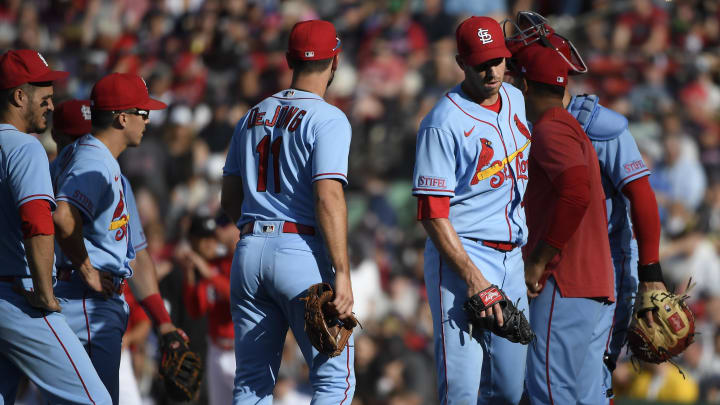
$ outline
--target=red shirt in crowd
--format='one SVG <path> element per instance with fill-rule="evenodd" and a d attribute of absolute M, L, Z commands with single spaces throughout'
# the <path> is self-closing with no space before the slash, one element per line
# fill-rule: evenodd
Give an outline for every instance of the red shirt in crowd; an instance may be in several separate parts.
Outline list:
<path fill-rule="evenodd" d="M 560 253 L 548 263 L 543 279 L 553 275 L 563 297 L 607 298 L 614 301 L 614 277 L 608 240 L 605 197 L 601 182 L 599 163 L 594 147 L 574 117 L 562 108 L 557 107 L 547 110 L 533 126 L 533 144 L 529 159 L 529 181 L 524 201 L 529 235 L 528 244 L 522 249 L 526 258 L 541 240 L 561 249 Z M 556 181 L 567 177 L 584 179 L 587 205 L 582 205 L 575 223 L 569 216 L 557 215 L 556 211 L 565 190 L 558 190 Z"/>
<path fill-rule="evenodd" d="M 189 314 L 193 317 L 200 317 L 208 313 L 208 334 L 215 343 L 222 347 L 226 347 L 230 345 L 234 336 L 234 332 L 230 309 L 230 276 L 232 261 L 232 256 L 211 260 L 209 264 L 215 275 L 208 279 L 199 278 L 194 286 L 186 283 L 183 287 L 184 300 Z"/>

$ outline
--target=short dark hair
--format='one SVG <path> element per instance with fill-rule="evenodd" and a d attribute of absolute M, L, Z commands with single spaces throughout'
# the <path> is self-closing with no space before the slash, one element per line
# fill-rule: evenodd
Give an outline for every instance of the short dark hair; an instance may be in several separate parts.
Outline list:
<path fill-rule="evenodd" d="M 532 92 L 537 94 L 546 95 L 551 95 L 556 96 L 563 97 L 565 92 L 565 87 L 562 86 L 549 84 L 530 80 L 527 81 L 528 88 L 532 88 Z"/>
<path fill-rule="evenodd" d="M 290 66 L 295 74 L 304 73 L 315 73 L 324 71 L 329 66 L 333 59 L 332 57 L 327 59 L 315 60 L 310 60 L 306 61 L 295 59 L 290 59 Z"/>
<path fill-rule="evenodd" d="M 32 97 L 32 95 L 37 87 L 29 83 L 26 83 L 7 89 L 0 90 L 0 111 L 6 111 L 12 100 L 14 92 L 18 89 L 21 89 L 25 92 Z"/>
<path fill-rule="evenodd" d="M 91 109 L 91 124 L 93 128 L 98 129 L 106 129 L 112 125 L 116 115 L 113 111 L 105 110 Z"/>

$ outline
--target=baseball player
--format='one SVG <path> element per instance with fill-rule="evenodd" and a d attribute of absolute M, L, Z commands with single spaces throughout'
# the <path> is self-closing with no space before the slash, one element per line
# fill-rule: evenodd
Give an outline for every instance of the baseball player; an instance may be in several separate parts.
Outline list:
<path fill-rule="evenodd" d="M 528 116 L 533 124 L 533 152 L 529 160 L 530 181 L 525 199 L 529 233 L 528 245 L 524 248 L 526 282 L 530 296 L 535 297 L 530 304 L 530 321 L 537 338 L 528 351 L 526 386 L 531 403 L 565 403 L 599 404 L 607 401 L 602 386 L 602 367 L 604 348 L 611 324 L 604 321 L 614 299 L 614 282 L 607 231 L 607 225 L 600 169 L 595 150 L 575 118 L 564 109 L 563 98 L 569 72 L 581 73 L 587 70 L 582 60 L 567 41 L 558 35 L 513 49 L 513 55 L 524 91 Z"/>
<path fill-rule="evenodd" d="M 62 151 L 52 174 L 59 206 L 53 218 L 58 231 L 57 243 L 62 251 L 57 254 L 58 280 L 55 292 L 64 308 L 69 324 L 85 346 L 92 361 L 116 405 L 118 401 L 118 374 L 122 336 L 127 322 L 128 308 L 122 296 L 123 280 L 134 275 L 130 263 L 136 256 L 135 243 L 132 217 L 137 215 L 129 210 L 129 185 L 122 176 L 116 158 L 127 146 L 137 146 L 140 142 L 151 110 L 166 108 L 165 104 L 150 98 L 144 81 L 137 75 L 114 73 L 103 78 L 94 85 L 92 93 L 92 134 L 86 134 Z M 139 299 L 154 322 L 165 328 L 173 328 L 159 294 L 147 294 L 148 290 L 157 289 L 157 283 L 148 282 L 155 279 L 154 269 L 137 272 L 135 279 Z M 147 269 L 144 264 L 137 267 Z"/>
<path fill-rule="evenodd" d="M 605 353 L 603 370 L 606 396 L 612 397 L 611 374 L 626 338 L 628 326 L 631 318 L 636 290 L 665 290 L 659 259 L 660 222 L 654 194 L 648 181 L 649 171 L 644 163 L 634 139 L 628 129 L 628 122 L 625 117 L 599 104 L 597 96 L 591 95 L 571 96 L 566 89 L 563 105 L 578 121 L 590 139 L 598 156 L 606 200 L 610 248 L 615 272 L 615 287 L 616 301 L 606 314 L 603 324 L 611 324 L 611 332 L 605 345 Z M 517 18 L 518 33 L 508 39 L 508 43 L 527 44 L 557 35 L 542 16 L 533 12 L 519 12 Z M 653 323 L 652 318 L 648 312 L 647 321 Z M 640 270 L 640 278 L 638 281 L 638 266 Z"/>
<path fill-rule="evenodd" d="M 524 99 L 519 90 L 503 81 L 505 58 L 510 56 L 499 24 L 489 17 L 471 17 L 462 22 L 456 31 L 458 54 L 455 59 L 465 75 L 465 80 L 447 93 L 423 120 L 418 131 L 412 193 L 418 197 L 418 215 L 429 236 L 425 250 L 424 273 L 434 328 L 435 356 L 438 373 L 439 400 L 443 404 L 496 403 L 517 403 L 522 393 L 527 347 L 490 333 L 476 330 L 473 336 L 469 331 L 467 318 L 461 307 L 468 298 L 496 284 L 522 311 L 528 308 L 520 247 L 525 244 L 528 235 L 521 203 L 528 180 L 527 162 L 530 150 L 530 134 L 526 126 Z M 499 325 L 503 323 L 502 316 L 496 303 L 491 309 Z"/>
<path fill-rule="evenodd" d="M 270 404 L 278 372 L 284 339 L 289 325 L 309 367 L 314 404 L 350 404 L 355 387 L 353 339 L 340 355 L 332 358 L 315 350 L 304 331 L 304 303 L 300 300 L 308 287 L 316 283 L 327 282 L 334 286 L 335 298 L 332 303 L 342 320 L 351 315 L 353 301 L 347 251 L 347 211 L 342 187 L 347 184 L 347 168 L 351 131 L 349 121 L 340 110 L 324 101 L 323 97 L 337 67 L 341 45 L 333 25 L 327 21 L 315 20 L 297 23 L 290 32 L 287 60 L 293 72 L 291 87 L 267 98 L 253 108 L 238 122 L 225 164 L 221 204 L 226 213 L 240 228 L 242 237 L 237 246 L 231 270 L 231 311 L 235 329 L 236 372 L 233 404 Z"/>
<path fill-rule="evenodd" d="M 0 268 L 0 374 L 0 404 L 14 404 L 19 379 L 22 374 L 26 374 L 52 403 L 79 404 L 111 404 L 111 399 L 82 345 L 69 326 L 53 293 L 53 275 L 54 229 L 51 213 L 55 206 L 46 153 L 38 140 L 27 133 L 41 133 L 47 128 L 47 114 L 53 110 L 53 81 L 67 77 L 67 72 L 52 71 L 42 56 L 33 50 L 11 50 L 0 56 L 0 230 L 0 255 L 3 259 Z"/>
<path fill-rule="evenodd" d="M 184 300 L 189 314 L 196 319 L 208 314 L 208 349 L 206 359 L 209 405 L 224 405 L 232 403 L 232 396 L 236 366 L 234 348 L 234 328 L 230 312 L 230 274 L 232 256 L 217 257 L 218 240 L 216 236 L 216 221 L 211 216 L 197 215 L 192 218 L 189 230 L 190 246 L 180 250 L 176 255 L 185 273 L 183 289 Z"/>

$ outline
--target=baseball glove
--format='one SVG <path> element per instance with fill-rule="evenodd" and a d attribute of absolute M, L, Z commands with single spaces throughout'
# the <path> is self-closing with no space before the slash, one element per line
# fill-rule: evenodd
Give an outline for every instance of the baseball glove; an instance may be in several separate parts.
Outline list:
<path fill-rule="evenodd" d="M 203 367 L 199 355 L 189 349 L 187 336 L 182 330 L 178 330 L 161 335 L 160 342 L 161 360 L 159 372 L 164 382 L 165 388 L 168 395 L 172 400 L 179 401 L 189 401 L 193 399 L 198 391 L 202 378 Z"/>
<path fill-rule="evenodd" d="M 493 333 L 515 343 L 528 344 L 536 337 L 522 311 L 518 310 L 516 306 L 510 301 L 502 290 L 495 285 L 491 286 L 470 297 L 464 304 L 463 308 L 468 318 L 470 331 L 471 336 L 473 326 L 483 329 L 489 330 Z M 504 321 L 503 326 L 499 328 L 493 314 L 487 315 L 484 317 L 479 316 L 481 312 L 491 307 L 496 303 L 500 304 Z"/>
<path fill-rule="evenodd" d="M 674 356 L 683 352 L 694 340 L 695 328 L 694 315 L 685 302 L 688 296 L 678 296 L 668 291 L 658 290 L 645 291 L 637 297 L 635 310 L 628 331 L 628 346 L 634 357 L 640 360 L 657 364 L 669 360 Z M 654 326 L 650 328 L 643 316 L 648 311 L 652 311 Z"/>
<path fill-rule="evenodd" d="M 353 328 L 359 324 L 354 315 L 340 321 L 337 311 L 330 304 L 334 298 L 333 288 L 327 283 L 319 283 L 308 287 L 306 298 L 301 298 L 305 303 L 305 330 L 313 346 L 320 352 L 332 357 L 340 356 L 353 332 Z"/>

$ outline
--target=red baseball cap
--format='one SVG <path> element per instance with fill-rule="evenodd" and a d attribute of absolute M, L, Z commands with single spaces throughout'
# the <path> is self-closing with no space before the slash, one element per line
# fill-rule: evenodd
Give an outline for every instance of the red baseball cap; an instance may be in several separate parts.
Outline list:
<path fill-rule="evenodd" d="M 456 31 L 456 37 L 458 52 L 465 62 L 472 66 L 476 66 L 493 59 L 510 57 L 511 55 L 505 44 L 505 40 L 502 28 L 496 20 L 488 17 L 479 17 L 473 16 L 463 21 L 458 27 Z"/>
<path fill-rule="evenodd" d="M 8 89 L 16 87 L 26 83 L 45 82 L 50 82 L 67 77 L 70 73 L 62 71 L 54 71 L 50 69 L 46 61 L 39 52 L 32 50 L 23 49 L 25 50 L 9 50 L 0 57 L 0 89 Z"/>
<path fill-rule="evenodd" d="M 334 25 L 328 21 L 320 20 L 310 20 L 296 23 L 293 27 L 290 34 L 288 46 L 288 55 L 294 59 L 305 60 L 317 60 L 328 59 L 338 54 L 341 50 L 341 42 L 337 35 Z"/>
<path fill-rule="evenodd" d="M 568 75 L 586 73 L 588 68 L 570 41 L 559 35 L 553 33 L 547 37 L 548 45 L 544 44 L 540 41 L 535 42 L 519 50 L 513 55 L 517 67 L 528 80 L 566 87 Z"/>
<path fill-rule="evenodd" d="M 90 100 L 76 100 L 74 99 L 65 101 L 57 105 L 53 113 L 53 129 L 67 135 L 74 137 L 78 137 L 91 132 L 91 105 Z"/>
<path fill-rule="evenodd" d="M 166 104 L 160 101 L 150 98 L 145 81 L 138 75 L 127 73 L 112 73 L 99 80 L 94 86 L 91 93 L 92 109 L 116 111 L 136 108 L 146 110 L 158 110 L 167 108 Z"/>

